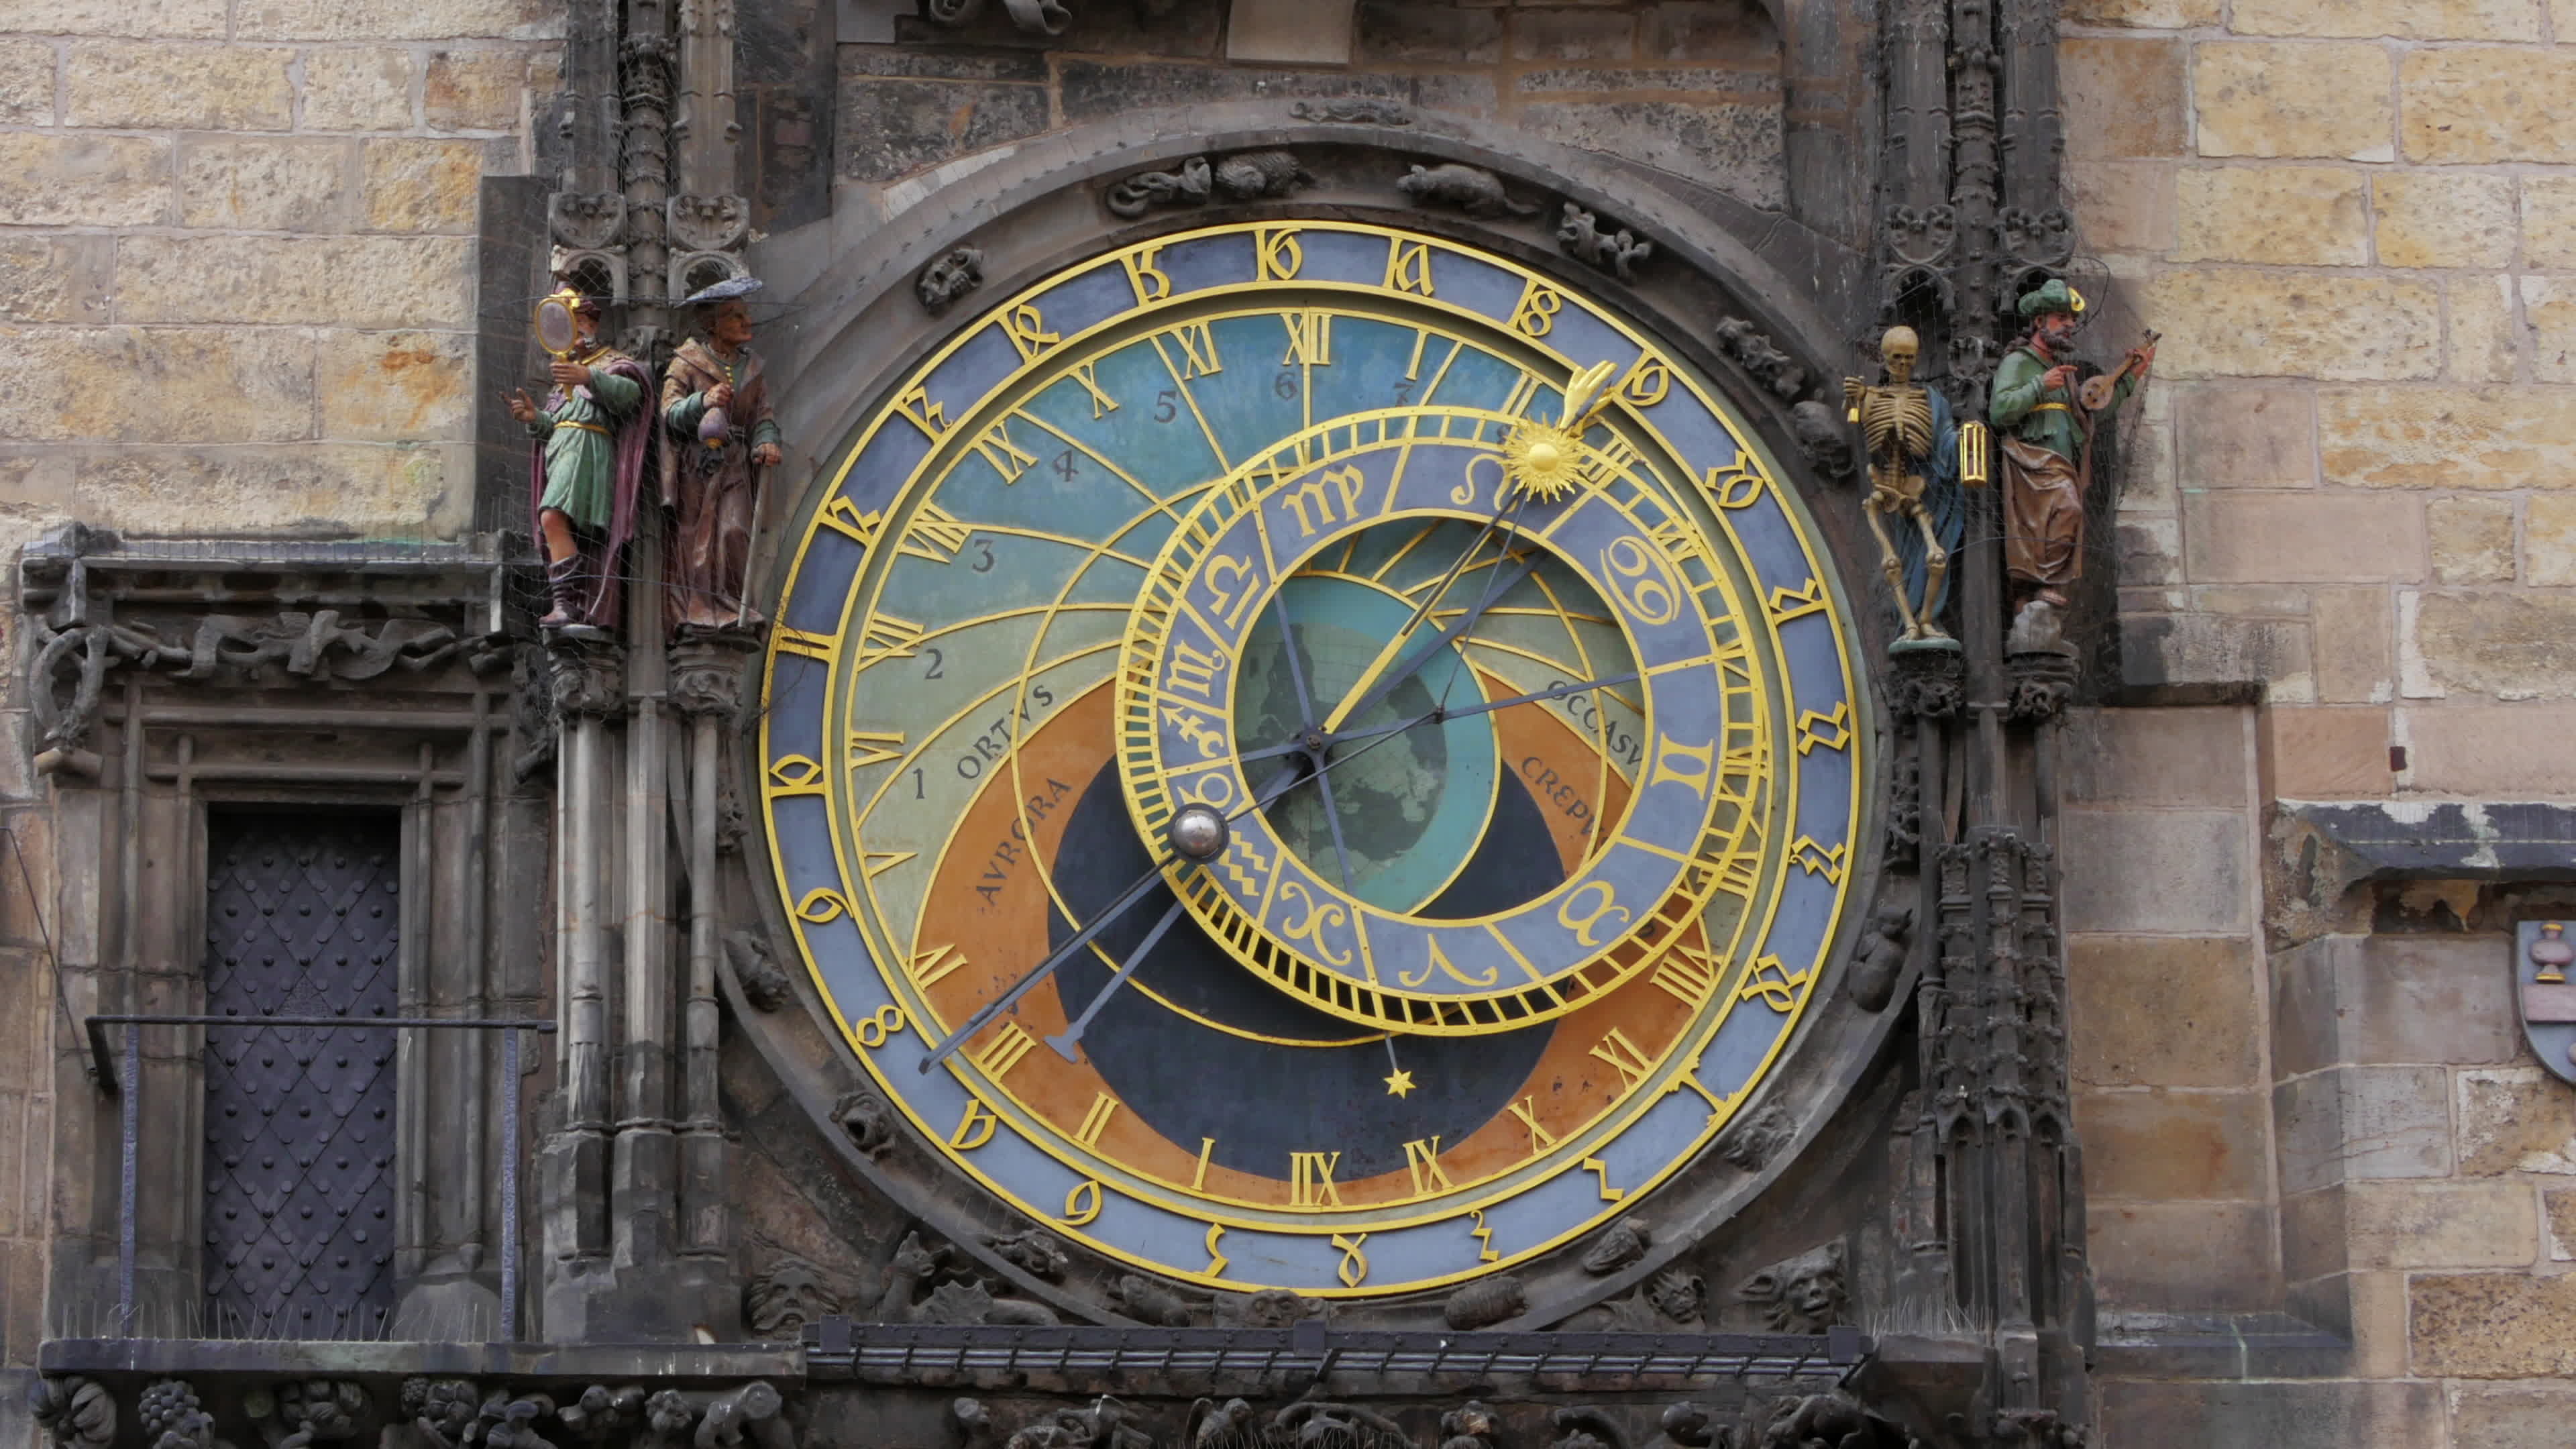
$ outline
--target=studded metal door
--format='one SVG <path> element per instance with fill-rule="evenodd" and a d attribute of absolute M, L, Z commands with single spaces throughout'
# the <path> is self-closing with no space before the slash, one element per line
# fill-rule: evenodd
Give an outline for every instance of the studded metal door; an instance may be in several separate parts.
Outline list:
<path fill-rule="evenodd" d="M 392 1301 L 395 1033 L 325 1027 L 211 1026 L 206 1031 L 205 1279 L 211 1335 L 286 1338 L 380 1338 Z M 396 1016 L 400 817 L 390 813 L 277 813 L 244 811 L 210 815 L 207 856 L 207 1014 L 221 1016 Z"/>

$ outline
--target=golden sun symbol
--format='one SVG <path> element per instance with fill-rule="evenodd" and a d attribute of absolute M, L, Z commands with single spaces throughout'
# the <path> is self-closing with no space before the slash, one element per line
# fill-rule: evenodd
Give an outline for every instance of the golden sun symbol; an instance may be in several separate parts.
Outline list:
<path fill-rule="evenodd" d="M 1524 496 L 1541 503 L 1554 502 L 1579 486 L 1579 467 L 1585 451 L 1582 437 L 1594 415 L 1611 401 L 1609 384 L 1615 368 L 1605 361 L 1579 372 L 1567 382 L 1560 419 L 1554 424 L 1526 417 L 1512 429 L 1502 445 L 1506 476 Z"/>
<path fill-rule="evenodd" d="M 1553 502 L 1574 490 L 1578 483 L 1578 465 L 1585 446 L 1578 435 L 1567 427 L 1528 419 L 1513 429 L 1502 446 L 1507 476 L 1522 494 L 1540 503 Z"/>

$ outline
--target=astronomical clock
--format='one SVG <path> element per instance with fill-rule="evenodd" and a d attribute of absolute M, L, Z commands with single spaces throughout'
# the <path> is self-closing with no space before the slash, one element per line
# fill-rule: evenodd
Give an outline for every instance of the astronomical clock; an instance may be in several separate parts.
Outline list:
<path fill-rule="evenodd" d="M 1653 1201 L 1766 1083 L 1816 999 L 1855 889 L 1871 729 L 1844 604 L 1805 510 L 1748 428 L 1668 337 L 1500 254 L 1386 226 L 1303 220 L 1172 233 L 1077 263 L 988 307 L 888 390 L 800 519 L 764 666 L 756 761 L 780 909 L 860 1074 L 954 1174 L 956 1194 L 988 1194 L 1070 1246 L 1194 1288 L 1356 1299 L 1440 1288 L 1523 1265 Z"/>

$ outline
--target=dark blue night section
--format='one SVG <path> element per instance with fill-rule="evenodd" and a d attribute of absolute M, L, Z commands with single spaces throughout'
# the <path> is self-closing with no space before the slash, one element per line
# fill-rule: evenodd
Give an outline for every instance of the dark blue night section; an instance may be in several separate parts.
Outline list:
<path fill-rule="evenodd" d="M 1227 457 L 1239 465 L 1297 432 L 1306 425 L 1302 390 L 1304 369 L 1284 364 L 1289 343 L 1286 325 L 1278 314 L 1263 314 L 1217 319 L 1208 327 L 1221 370 L 1188 379 L 1190 394 Z M 1166 338 L 1164 345 L 1186 369 L 1181 339 Z"/>
<path fill-rule="evenodd" d="M 1843 840 L 1851 827 L 1849 815 L 1854 792 L 1851 746 L 1835 751 L 1819 746 L 1798 762 L 1800 791 L 1793 839 L 1802 834 L 1829 844 Z"/>
<path fill-rule="evenodd" d="M 930 451 L 932 441 L 917 426 L 897 417 L 880 426 L 858 455 L 849 472 L 842 492 L 862 511 L 882 511 Z"/>
<path fill-rule="evenodd" d="M 795 654 L 779 653 L 773 661 L 770 689 L 764 704 L 767 713 L 768 749 L 771 760 L 798 754 L 818 762 L 827 759 L 822 747 L 823 711 L 828 682 L 828 666 L 821 661 Z"/>
<path fill-rule="evenodd" d="M 1192 415 L 1173 371 L 1151 339 L 1135 341 L 1096 361 L 1089 375 L 1098 397 L 1072 376 L 1051 384 L 1022 408 L 1065 441 L 1088 455 L 1075 460 L 1084 471 L 1112 467 L 1163 499 L 1223 475 L 1225 470 Z"/>
<path fill-rule="evenodd" d="M 1499 324 L 1507 324 L 1518 305 L 1525 286 L 1524 279 L 1516 273 L 1468 255 L 1435 247 L 1433 266 L 1436 301 L 1479 313 Z"/>
<path fill-rule="evenodd" d="M 1133 309 L 1136 304 L 1135 289 L 1122 265 L 1113 260 L 1057 284 L 1032 300 L 1041 315 L 1043 329 L 1067 339 L 1099 323 Z"/>
<path fill-rule="evenodd" d="M 822 796 L 809 794 L 774 799 L 770 812 L 774 851 L 783 865 L 789 909 L 794 910 L 813 890 L 839 890 L 844 886 L 837 869 L 826 804 Z"/>
<path fill-rule="evenodd" d="M 802 631 L 826 635 L 837 632 L 847 606 L 850 587 L 864 555 L 858 542 L 836 528 L 818 528 L 797 567 L 795 587 L 782 617 L 786 626 Z"/>
<path fill-rule="evenodd" d="M 1382 235 L 1324 230 L 1309 230 L 1298 233 L 1304 261 L 1296 280 L 1312 282 L 1339 282 L 1373 286 L 1383 285 L 1386 275 L 1389 241 Z"/>
<path fill-rule="evenodd" d="M 984 325 L 934 369 L 923 384 L 929 402 L 940 406 L 950 427 L 962 423 L 989 392 L 1019 368 L 1022 359 L 997 322 Z"/>
<path fill-rule="evenodd" d="M 1255 241 L 1248 232 L 1182 240 L 1159 249 L 1150 263 L 1169 279 L 1173 297 L 1214 286 L 1252 282 L 1255 278 Z"/>
<path fill-rule="evenodd" d="M 1135 978 L 1147 991 L 1126 990 L 1111 998 L 1082 1041 L 1085 1055 L 1129 1109 L 1169 1140 L 1189 1146 L 1213 1137 L 1217 1164 L 1274 1179 L 1288 1177 L 1290 1152 L 1327 1145 L 1344 1153 L 1337 1176 L 1346 1181 L 1403 1168 L 1406 1140 L 1432 1136 L 1461 1141 L 1502 1111 L 1524 1085 L 1553 1032 L 1549 1024 L 1475 1038 L 1405 1037 L 1396 1044 L 1396 1058 L 1417 1084 L 1404 1100 L 1388 1094 L 1389 1048 L 1377 1034 L 1306 1007 L 1231 958 L 1185 917 L 1157 946 Z M 1067 905 L 1084 922 L 1151 864 L 1128 819 L 1113 766 L 1094 777 L 1070 822 L 1055 874 Z M 1554 859 L 1543 816 L 1516 784 L 1506 783 L 1505 796 L 1519 799 L 1499 808 L 1486 847 L 1522 861 Z M 1124 961 L 1172 900 L 1157 887 L 1097 939 L 1110 960 Z M 1069 1013 L 1078 1013 L 1107 982 L 1112 968 L 1088 951 L 1059 969 L 1054 980 Z M 1523 871 L 1500 871 L 1484 883 L 1498 901 L 1532 888 Z M 1454 887 L 1436 909 L 1462 915 L 1495 907 Z M 1200 1024 L 1154 1001 L 1155 995 L 1231 1030 Z M 1050 922 L 1051 943 L 1067 940 L 1073 929 L 1059 913 Z"/>

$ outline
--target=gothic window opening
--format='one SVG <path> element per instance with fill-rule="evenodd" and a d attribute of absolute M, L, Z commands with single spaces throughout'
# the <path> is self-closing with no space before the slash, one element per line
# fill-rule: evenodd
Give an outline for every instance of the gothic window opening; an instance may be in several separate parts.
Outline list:
<path fill-rule="evenodd" d="M 396 1033 L 320 1026 L 216 1026 L 205 1030 L 205 1268 L 206 1317 L 213 1337 L 380 1338 L 393 1305 Z M 393 811 L 216 811 L 208 815 L 205 984 L 207 1015 L 242 1019 L 397 1016 L 401 817 Z"/>

